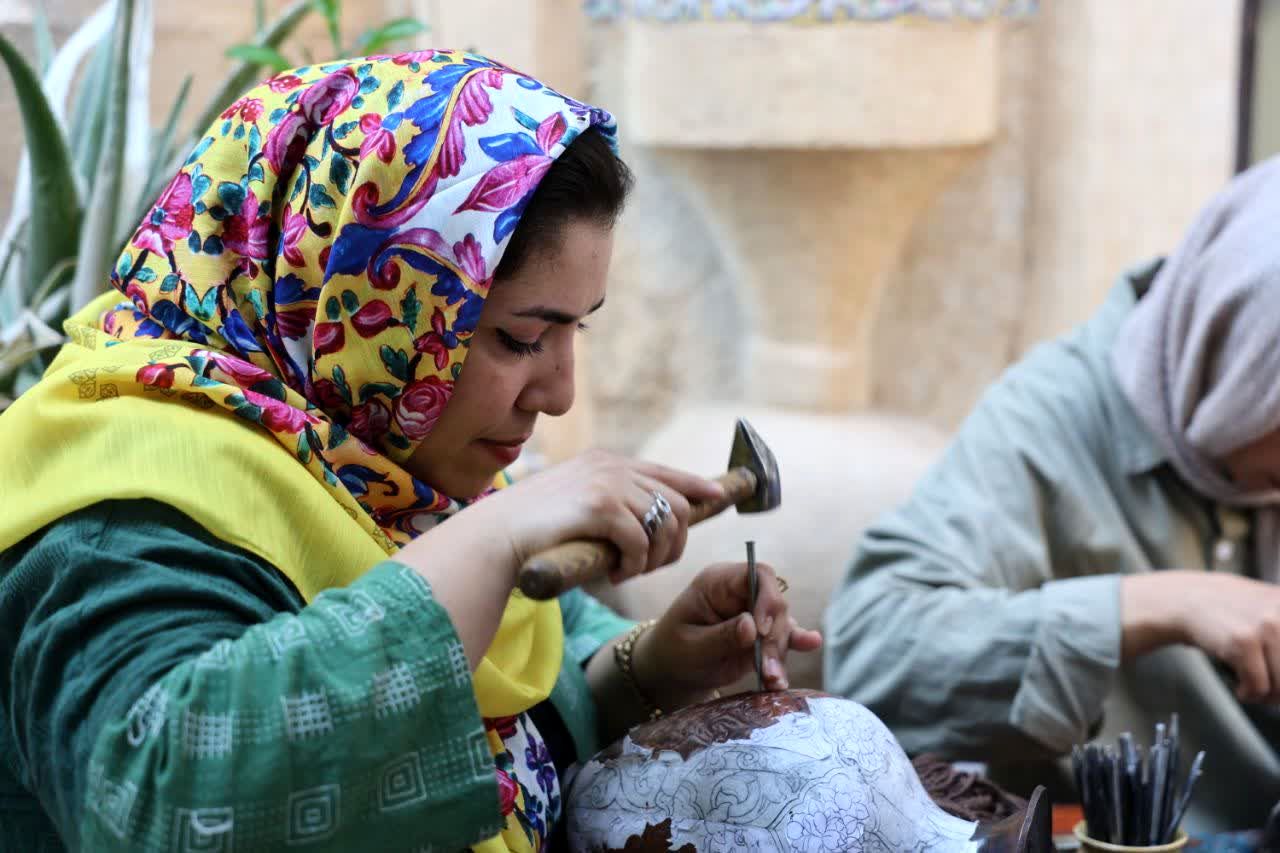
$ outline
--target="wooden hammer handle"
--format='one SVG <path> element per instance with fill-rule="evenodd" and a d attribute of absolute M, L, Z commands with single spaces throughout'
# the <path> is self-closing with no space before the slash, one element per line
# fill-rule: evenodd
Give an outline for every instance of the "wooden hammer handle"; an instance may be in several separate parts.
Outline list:
<path fill-rule="evenodd" d="M 588 582 L 605 577 L 619 565 L 620 553 L 617 547 L 609 540 L 573 540 L 553 547 L 533 556 L 522 565 L 518 578 L 518 587 L 527 597 L 538 600 L 548 600 Z M 691 503 L 690 525 L 697 523 L 747 499 L 755 493 L 757 486 L 756 474 L 744 467 L 732 469 L 715 480 L 725 487 L 725 496 L 717 500 Z"/>

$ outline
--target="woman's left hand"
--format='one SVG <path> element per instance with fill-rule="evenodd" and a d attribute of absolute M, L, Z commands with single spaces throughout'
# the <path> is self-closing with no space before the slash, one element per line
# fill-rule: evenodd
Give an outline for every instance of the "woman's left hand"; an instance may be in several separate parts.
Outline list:
<path fill-rule="evenodd" d="M 802 629 L 790 615 L 773 568 L 757 562 L 758 594 L 754 611 L 751 607 L 746 563 L 723 563 L 706 567 L 676 599 L 656 624 L 639 638 L 632 658 L 635 677 L 642 690 L 665 712 L 705 699 L 713 689 L 726 686 L 754 671 L 754 640 L 761 635 L 764 681 L 767 689 L 780 690 L 788 688 L 786 661 L 787 651 L 810 652 L 819 649 L 823 640 L 819 631 Z"/>

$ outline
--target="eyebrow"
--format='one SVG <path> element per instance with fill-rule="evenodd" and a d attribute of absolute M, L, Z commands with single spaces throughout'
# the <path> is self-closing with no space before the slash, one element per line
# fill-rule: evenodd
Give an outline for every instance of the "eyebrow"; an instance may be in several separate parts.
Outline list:
<path fill-rule="evenodd" d="M 513 312 L 513 316 L 537 318 L 552 323 L 563 325 L 569 325 L 577 322 L 580 318 L 559 310 L 543 306 L 535 306 L 519 311 Z M 592 315 L 603 306 L 605 300 L 603 298 L 589 309 L 584 316 Z"/>

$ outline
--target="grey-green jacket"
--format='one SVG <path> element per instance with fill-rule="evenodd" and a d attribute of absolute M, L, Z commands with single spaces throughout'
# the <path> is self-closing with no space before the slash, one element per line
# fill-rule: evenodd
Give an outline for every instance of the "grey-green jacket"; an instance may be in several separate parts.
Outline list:
<path fill-rule="evenodd" d="M 1197 749 L 1206 749 L 1205 770 L 1187 826 L 1199 830 L 1259 826 L 1280 795 L 1280 713 L 1273 707 L 1239 704 L 1223 671 L 1198 650 L 1178 645 L 1121 665 L 1120 575 L 1176 568 L 1251 573 L 1250 517 L 1210 504 L 1179 480 L 1115 383 L 1109 364 L 1110 348 L 1124 320 L 1159 267 L 1154 262 L 1122 276 L 1099 313 L 1072 333 L 1035 349 L 988 390 L 943 457 L 918 486 L 909 502 L 868 529 L 826 615 L 825 688 L 867 704 L 894 730 L 909 753 L 938 749 L 952 756 L 1002 763 L 1061 756 L 1072 744 L 1131 730 L 1147 744 L 1155 722 L 1179 711 L 1185 760 Z"/>

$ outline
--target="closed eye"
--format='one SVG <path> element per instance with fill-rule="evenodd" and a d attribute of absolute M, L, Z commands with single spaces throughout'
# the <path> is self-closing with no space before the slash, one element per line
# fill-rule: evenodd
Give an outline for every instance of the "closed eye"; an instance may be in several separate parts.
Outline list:
<path fill-rule="evenodd" d="M 500 328 L 495 331 L 499 339 L 506 348 L 521 358 L 535 355 L 543 351 L 543 346 L 540 339 L 531 342 L 519 340 Z"/>
<path fill-rule="evenodd" d="M 531 342 L 518 339 L 502 329 L 495 329 L 499 339 L 505 347 L 519 357 L 529 357 L 543 352 L 544 348 L 540 339 Z M 590 328 L 586 322 L 577 322 L 576 327 L 579 332 L 585 332 Z"/>

